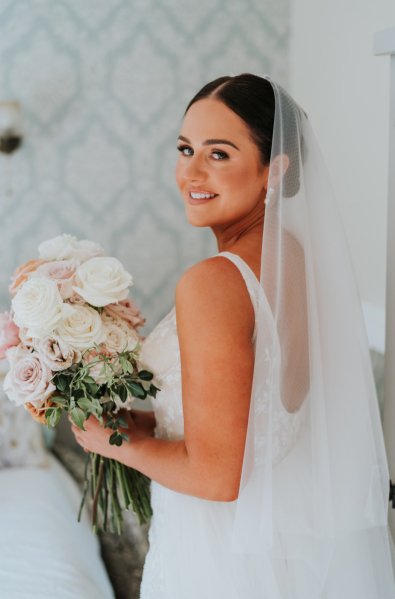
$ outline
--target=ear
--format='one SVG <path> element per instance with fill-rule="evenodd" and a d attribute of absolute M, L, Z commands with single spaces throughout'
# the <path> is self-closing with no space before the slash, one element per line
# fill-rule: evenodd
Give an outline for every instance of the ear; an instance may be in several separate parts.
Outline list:
<path fill-rule="evenodd" d="M 270 173 L 270 185 L 275 188 L 284 176 L 289 166 L 290 161 L 288 155 L 284 154 L 278 154 L 265 168 L 264 180 L 266 189 L 268 188 L 269 178 Z"/>

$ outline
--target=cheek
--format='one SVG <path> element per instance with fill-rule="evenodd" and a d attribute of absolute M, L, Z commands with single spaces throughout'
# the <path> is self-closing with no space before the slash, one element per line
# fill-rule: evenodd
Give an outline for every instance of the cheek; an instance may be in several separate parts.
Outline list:
<path fill-rule="evenodd" d="M 183 177 L 183 170 L 184 170 L 181 164 L 180 159 L 178 159 L 176 164 L 175 171 L 175 176 L 176 182 L 179 188 L 181 186 Z"/>

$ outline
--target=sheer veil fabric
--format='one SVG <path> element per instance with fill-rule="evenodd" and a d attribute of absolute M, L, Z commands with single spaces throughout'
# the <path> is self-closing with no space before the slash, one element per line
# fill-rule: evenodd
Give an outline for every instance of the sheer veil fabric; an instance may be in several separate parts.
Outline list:
<path fill-rule="evenodd" d="M 230 552 L 241 555 L 258 555 L 270 559 L 271 563 L 286 566 L 277 580 L 279 599 L 331 597 L 353 599 L 393 599 L 395 595 L 390 533 L 387 523 L 389 500 L 389 474 L 378 404 L 360 298 L 347 244 L 329 175 L 306 113 L 279 84 L 264 74 L 271 84 L 275 95 L 275 115 L 270 165 L 277 165 L 270 168 L 268 186 L 274 193 L 265 209 L 261 262 L 260 284 L 263 291 L 257 317 L 255 361 L 249 419 L 240 490 L 233 519 Z M 304 411 L 303 426 L 299 426 L 297 440 L 286 456 L 279 459 L 275 452 L 276 414 L 280 409 L 295 415 Z M 289 159 L 289 165 L 280 158 L 285 154 Z"/>

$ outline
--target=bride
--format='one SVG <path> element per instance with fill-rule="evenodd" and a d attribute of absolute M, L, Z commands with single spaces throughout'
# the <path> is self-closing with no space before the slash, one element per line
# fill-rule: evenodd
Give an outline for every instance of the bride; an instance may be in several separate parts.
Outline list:
<path fill-rule="evenodd" d="M 175 305 L 144 340 L 141 360 L 154 374 L 160 390 L 153 402 L 154 412 L 134 410 L 126 415 L 131 439 L 120 447 L 108 444 L 111 431 L 90 417 L 85 432 L 72 425 L 76 439 L 84 449 L 110 457 L 138 470 L 151 478 L 152 519 L 139 599 L 393 599 L 395 595 L 394 569 L 391 560 L 392 540 L 387 523 L 389 474 L 366 333 L 355 277 L 329 177 L 306 113 L 281 86 L 268 77 L 247 73 L 219 78 L 206 84 L 188 103 L 178 138 L 176 178 L 189 225 L 211 228 L 217 240 L 218 253 L 190 267 L 179 279 L 175 292 Z"/>

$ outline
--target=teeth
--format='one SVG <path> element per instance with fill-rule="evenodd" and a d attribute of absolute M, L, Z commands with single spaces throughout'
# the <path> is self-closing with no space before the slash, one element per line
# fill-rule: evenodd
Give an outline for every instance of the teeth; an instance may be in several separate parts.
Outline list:
<path fill-rule="evenodd" d="M 198 193 L 190 192 L 191 197 L 195 199 L 211 198 L 215 196 L 217 194 L 203 193 Z"/>

